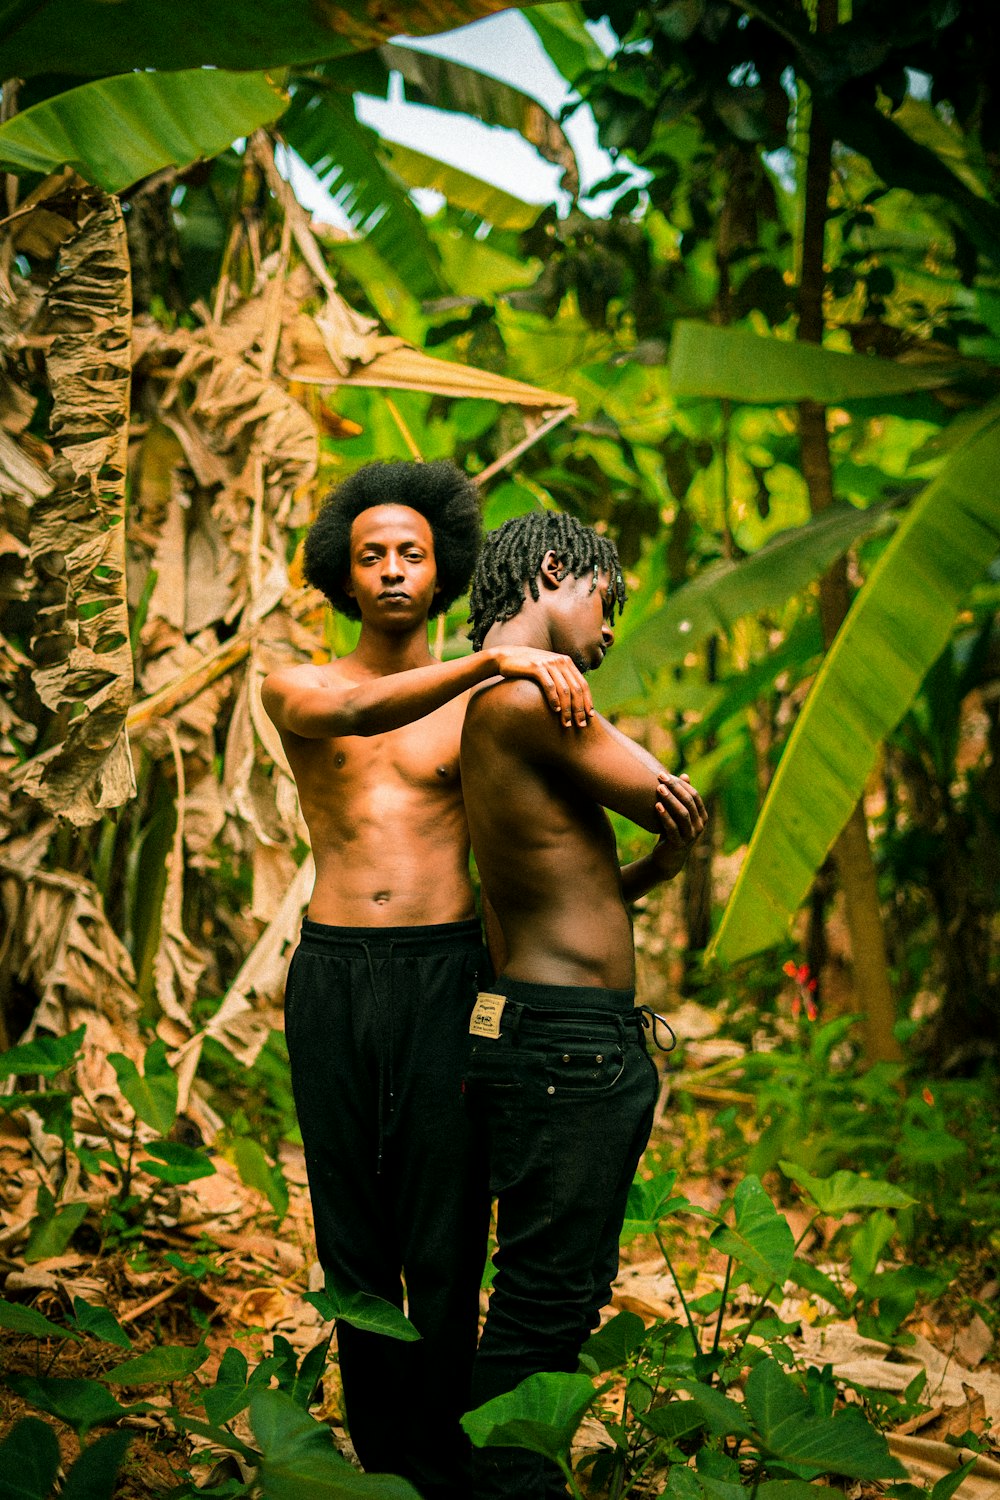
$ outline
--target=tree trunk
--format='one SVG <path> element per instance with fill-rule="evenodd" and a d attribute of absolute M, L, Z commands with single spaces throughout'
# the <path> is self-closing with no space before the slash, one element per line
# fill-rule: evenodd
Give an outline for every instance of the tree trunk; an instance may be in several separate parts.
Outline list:
<path fill-rule="evenodd" d="M 866 1055 L 871 1062 L 901 1059 L 901 1051 L 893 1033 L 895 1006 L 889 976 L 887 950 L 863 804 L 860 800 L 833 846 L 832 855 L 845 900 L 858 998 L 864 1018 Z M 833 142 L 829 124 L 813 98 L 805 182 L 798 338 L 820 345 L 824 326 L 823 304 L 825 231 Z M 801 458 L 812 514 L 819 514 L 833 503 L 834 495 L 825 406 L 806 400 L 799 407 Z M 820 610 L 825 643 L 828 648 L 848 612 L 850 597 L 845 560 L 840 559 L 820 582 Z M 837 0 L 819 0 L 818 30 L 831 31 L 837 20 Z"/>

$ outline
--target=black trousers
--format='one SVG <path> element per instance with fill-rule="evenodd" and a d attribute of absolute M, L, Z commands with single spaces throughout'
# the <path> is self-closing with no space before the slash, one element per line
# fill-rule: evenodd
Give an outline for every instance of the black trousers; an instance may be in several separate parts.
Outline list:
<path fill-rule="evenodd" d="M 304 1145 L 320 1263 L 340 1290 L 372 1293 L 402 1308 L 404 1277 L 408 1315 L 423 1337 L 409 1344 L 339 1324 L 337 1337 L 347 1423 L 364 1469 L 409 1478 L 426 1500 L 469 1500 L 468 1445 L 457 1419 L 470 1406 L 470 1384 L 488 1227 L 489 1199 L 485 1164 L 474 1143 L 461 1091 L 470 1016 L 483 957 L 479 924 L 475 920 L 420 928 L 339 928 L 306 920 L 288 974 L 285 1015 L 294 1096 Z"/>
<path fill-rule="evenodd" d="M 618 1267 L 619 1241 L 628 1191 L 651 1128 L 659 1078 L 644 1043 L 641 1012 L 635 1011 L 633 992 L 530 984 L 502 977 L 489 988 L 507 997 L 500 1017 L 498 1037 L 473 1037 L 466 1086 L 470 1110 L 489 1147 L 491 1189 L 497 1200 L 496 1274 L 473 1374 L 473 1404 L 477 1406 L 513 1388 L 534 1372 L 575 1370 L 581 1346 L 607 1302 Z M 473 1453 L 474 1500 L 535 1500 L 567 1494 L 560 1471 L 537 1455 L 518 1449 L 483 1448 Z"/>

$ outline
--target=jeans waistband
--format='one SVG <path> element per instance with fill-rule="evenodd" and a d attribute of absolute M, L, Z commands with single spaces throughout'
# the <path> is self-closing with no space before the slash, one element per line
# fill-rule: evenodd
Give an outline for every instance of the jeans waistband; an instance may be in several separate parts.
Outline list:
<path fill-rule="evenodd" d="M 325 924 L 304 916 L 300 933 L 302 945 L 315 951 L 333 952 L 362 945 L 373 953 L 391 949 L 393 953 L 419 948 L 424 951 L 437 946 L 456 945 L 467 941 L 470 945 L 482 943 L 481 925 L 478 918 L 440 924 L 376 927 L 354 927 Z"/>
<path fill-rule="evenodd" d="M 634 1009 L 635 989 L 614 989 L 592 986 L 573 986 L 544 984 L 520 980 L 502 974 L 491 985 L 491 991 L 504 995 L 512 1002 L 533 1011 L 573 1012 L 610 1011 L 626 1013 Z"/>

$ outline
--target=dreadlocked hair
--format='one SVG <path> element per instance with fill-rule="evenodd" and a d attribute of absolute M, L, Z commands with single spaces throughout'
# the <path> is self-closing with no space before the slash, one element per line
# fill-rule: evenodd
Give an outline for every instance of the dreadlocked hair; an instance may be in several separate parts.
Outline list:
<path fill-rule="evenodd" d="M 627 595 L 615 544 L 569 514 L 535 511 L 512 518 L 485 537 L 472 584 L 470 603 L 470 630 L 474 648 L 479 651 L 491 626 L 512 619 L 523 606 L 526 585 L 535 601 L 539 600 L 539 575 L 546 552 L 553 551 L 571 575 L 578 577 L 605 572 L 610 577 L 613 600 L 621 614 Z"/>
<path fill-rule="evenodd" d="M 466 591 L 481 541 L 481 517 L 477 493 L 467 476 L 449 459 L 426 463 L 412 461 L 374 462 L 362 467 L 326 496 L 304 543 L 304 574 L 307 581 L 322 592 L 334 608 L 349 618 L 360 619 L 359 606 L 343 587 L 349 576 L 351 527 L 355 518 L 370 507 L 395 504 L 409 507 L 424 516 L 432 531 L 438 588 L 431 614 L 443 613 Z"/>

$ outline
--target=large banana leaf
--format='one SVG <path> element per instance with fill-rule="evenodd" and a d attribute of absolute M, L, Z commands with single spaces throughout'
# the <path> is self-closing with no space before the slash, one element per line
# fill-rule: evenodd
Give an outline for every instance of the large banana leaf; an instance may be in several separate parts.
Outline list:
<path fill-rule="evenodd" d="M 862 793 L 881 741 L 893 730 L 917 694 L 925 674 L 946 645 L 963 601 L 1000 547 L 1000 402 L 986 412 L 970 441 L 950 455 L 946 465 L 915 502 L 861 590 L 823 664 L 784 751 L 712 951 L 723 961 L 735 961 L 781 941 L 815 874 Z"/>
<path fill-rule="evenodd" d="M 351 99 L 323 85 L 299 84 L 282 124 L 282 136 L 314 171 L 345 213 L 353 227 L 365 235 L 417 298 L 431 298 L 446 290 L 438 252 L 404 184 L 380 159 L 378 134 L 355 119 Z"/>
<path fill-rule="evenodd" d="M 442 194 L 452 205 L 473 213 L 494 227 L 522 232 L 533 224 L 541 211 L 541 205 L 528 203 L 481 179 L 406 146 L 382 138 L 383 153 L 393 171 L 411 187 L 432 189 Z"/>
<path fill-rule="evenodd" d="M 503 0 L 381 0 L 377 6 L 366 0 L 293 0 L 141 0 L 41 0 L 40 4 L 19 0 L 0 0 L 0 79 L 54 73 L 99 77 L 140 68 L 178 69 L 206 65 L 237 70 L 267 68 L 340 56 L 373 48 L 394 35 L 433 35 L 511 7 Z"/>
<path fill-rule="evenodd" d="M 648 678 L 669 665 L 678 663 L 716 630 L 727 634 L 738 619 L 783 608 L 790 598 L 812 583 L 859 537 L 888 523 L 884 505 L 861 511 L 845 503 L 833 507 L 805 525 L 782 532 L 758 552 L 741 561 L 716 563 L 677 590 L 667 602 L 629 631 L 627 611 L 619 628 L 619 639 L 594 681 L 594 696 L 603 712 L 610 712 L 643 692 Z"/>
<path fill-rule="evenodd" d="M 404 80 L 407 100 L 472 116 L 491 126 L 499 126 L 516 131 L 538 150 L 543 157 L 563 169 L 562 186 L 574 196 L 579 189 L 579 175 L 574 152 L 559 123 L 538 101 L 511 85 L 458 62 L 409 48 L 387 45 L 380 49 L 380 56 L 389 68 L 399 72 Z"/>
<path fill-rule="evenodd" d="M 561 0 L 560 3 L 551 3 L 528 7 L 525 11 L 525 17 L 536 32 L 550 58 L 561 73 L 572 85 L 585 71 L 601 69 L 605 62 L 605 56 L 586 28 L 580 5 Z"/>
<path fill-rule="evenodd" d="M 287 106 L 287 97 L 261 73 L 234 74 L 212 69 L 193 69 L 175 73 L 132 73 L 91 82 L 55 96 L 16 115 L 0 127 L 0 162 L 10 168 L 47 174 L 67 164 L 109 193 L 117 193 L 165 166 L 184 166 L 223 151 L 236 139 L 275 119 Z"/>
<path fill-rule="evenodd" d="M 678 396 L 720 397 L 756 405 L 785 404 L 807 399 L 830 405 L 857 399 L 888 396 L 945 385 L 961 370 L 957 362 L 900 363 L 868 356 L 843 353 L 805 343 L 760 336 L 743 329 L 716 326 L 692 320 L 679 320 L 674 326 L 671 345 L 670 376 L 673 393 Z"/>

